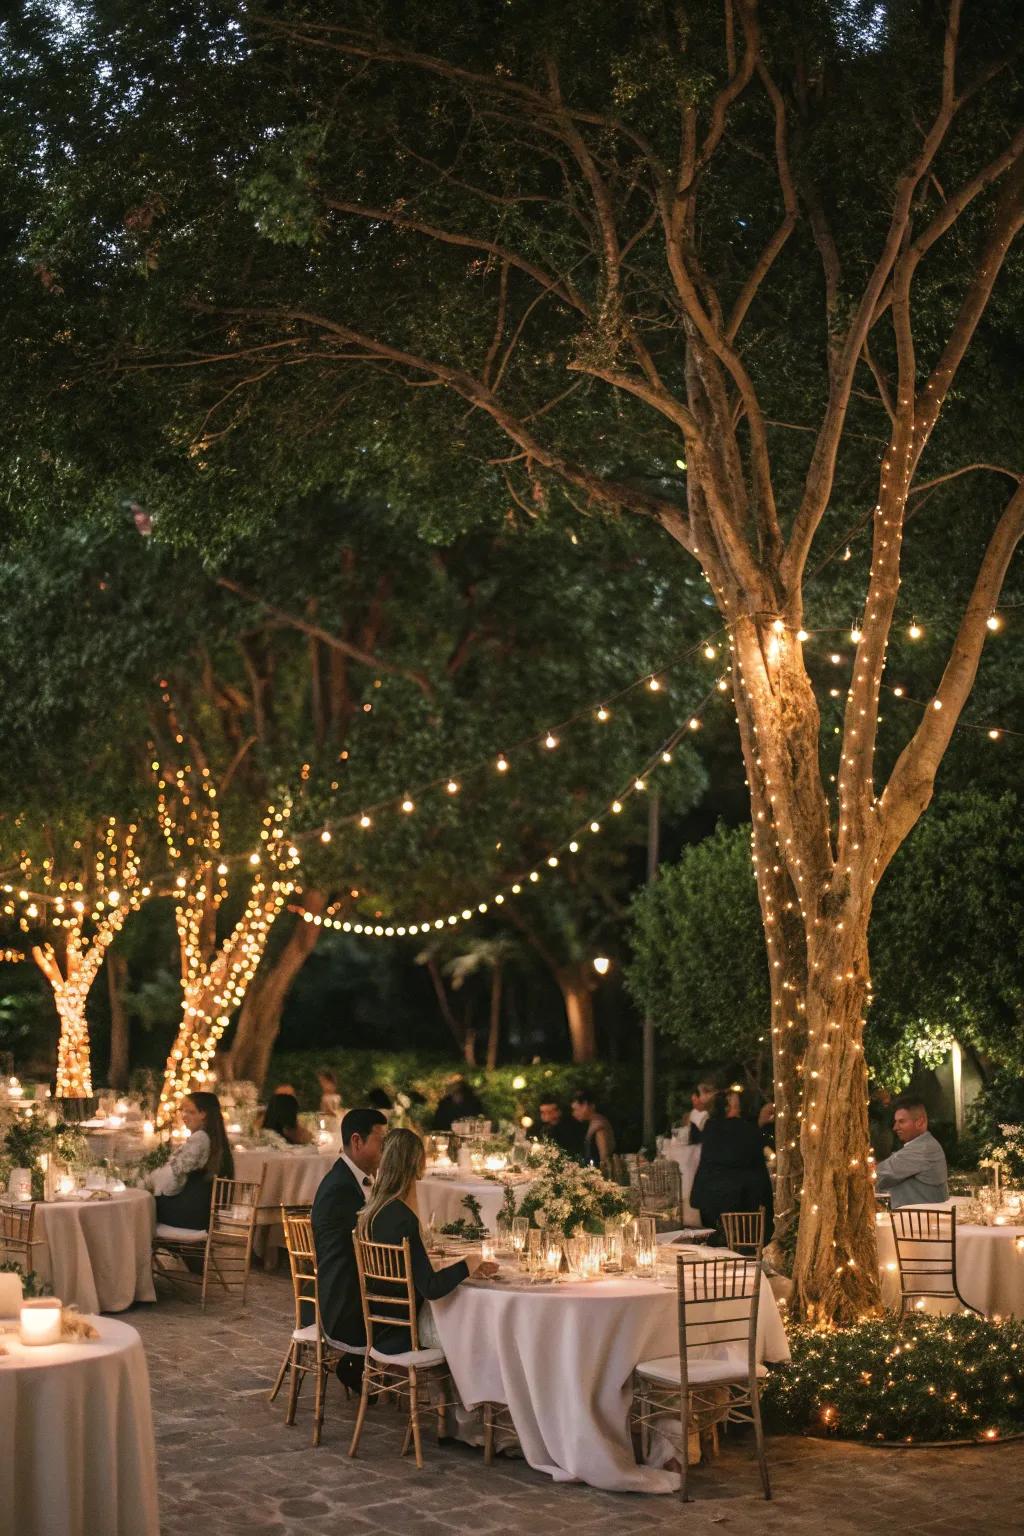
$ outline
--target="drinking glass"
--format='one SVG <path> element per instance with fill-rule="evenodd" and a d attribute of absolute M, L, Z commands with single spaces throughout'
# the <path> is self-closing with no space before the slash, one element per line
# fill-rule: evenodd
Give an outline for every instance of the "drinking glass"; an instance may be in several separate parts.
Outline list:
<path fill-rule="evenodd" d="M 656 1232 L 655 1218 L 648 1216 L 638 1216 L 634 1223 L 634 1250 L 635 1262 L 638 1275 L 652 1276 L 655 1270 L 656 1248 L 655 1236 Z"/>
<path fill-rule="evenodd" d="M 561 1270 L 563 1251 L 563 1240 L 556 1234 L 548 1232 L 546 1236 L 546 1242 L 543 1249 L 545 1269 L 549 1276 L 556 1276 Z"/>
<path fill-rule="evenodd" d="M 530 1226 L 528 1218 L 516 1216 L 511 1222 L 511 1247 L 521 1261 L 526 1248 Z"/>
<path fill-rule="evenodd" d="M 623 1230 L 620 1224 L 613 1220 L 608 1220 L 605 1225 L 604 1244 L 604 1265 L 607 1270 L 612 1271 L 622 1270 L 623 1264 Z"/>

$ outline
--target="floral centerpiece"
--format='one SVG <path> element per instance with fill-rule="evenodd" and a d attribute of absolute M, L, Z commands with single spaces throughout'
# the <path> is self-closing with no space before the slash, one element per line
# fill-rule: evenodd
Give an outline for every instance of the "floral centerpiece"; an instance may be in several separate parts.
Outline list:
<path fill-rule="evenodd" d="M 531 1154 L 530 1164 L 535 1180 L 519 1208 L 519 1214 L 533 1219 L 537 1225 L 549 1226 L 569 1234 L 582 1230 L 601 1232 L 607 1220 L 628 1214 L 630 1209 L 629 1192 L 608 1180 L 595 1168 L 581 1166 L 552 1143 L 538 1146 Z"/>

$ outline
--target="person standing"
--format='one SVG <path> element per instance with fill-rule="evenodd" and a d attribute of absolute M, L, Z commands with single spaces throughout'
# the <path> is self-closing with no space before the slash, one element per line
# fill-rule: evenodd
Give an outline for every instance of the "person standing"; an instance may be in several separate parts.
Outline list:
<path fill-rule="evenodd" d="M 355 1346 L 365 1345 L 362 1309 L 352 1235 L 379 1166 L 387 1121 L 381 1110 L 357 1107 L 346 1114 L 341 1127 L 343 1152 L 318 1187 L 312 1207 L 312 1227 L 317 1258 L 319 1301 L 323 1330 L 329 1339 Z M 358 1389 L 363 1371 L 361 1358 L 345 1355 L 337 1370 L 343 1384 Z"/>
<path fill-rule="evenodd" d="M 922 1101 L 906 1095 L 895 1101 L 893 1123 L 895 1134 L 903 1145 L 876 1166 L 876 1191 L 889 1194 L 892 1209 L 911 1205 L 938 1204 L 948 1200 L 948 1171 L 945 1155 L 940 1144 L 928 1129 L 928 1114 Z"/>
<path fill-rule="evenodd" d="M 611 1123 L 598 1109 L 593 1094 L 588 1090 L 580 1088 L 573 1095 L 571 1110 L 573 1117 L 585 1127 L 585 1132 L 581 1160 L 586 1165 L 606 1167 L 615 1151 L 615 1138 Z"/>
<path fill-rule="evenodd" d="M 718 1091 L 717 1086 L 709 1080 L 700 1080 L 691 1092 L 691 1110 L 688 1117 L 688 1144 L 693 1145 L 700 1143 L 702 1131 L 717 1097 Z"/>
<path fill-rule="evenodd" d="M 765 1242 L 770 1239 L 774 1225 L 772 1187 L 765 1159 L 762 1129 L 755 1119 L 743 1114 L 741 1093 L 732 1089 L 718 1095 L 701 1135 L 701 1154 L 689 1201 L 698 1209 L 704 1226 L 717 1229 L 724 1211 L 755 1211 L 763 1206 L 765 1213 Z M 721 1234 L 716 1231 L 715 1241 L 722 1241 Z"/>

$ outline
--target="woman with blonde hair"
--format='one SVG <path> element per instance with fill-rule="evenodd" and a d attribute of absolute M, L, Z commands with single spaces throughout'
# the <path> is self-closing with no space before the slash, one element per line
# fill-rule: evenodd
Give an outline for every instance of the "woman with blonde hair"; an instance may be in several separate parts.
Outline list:
<path fill-rule="evenodd" d="M 435 1271 L 422 1241 L 416 1199 L 416 1183 L 425 1170 L 425 1152 L 421 1137 L 404 1127 L 389 1131 L 384 1141 L 380 1165 L 370 1195 L 358 1218 L 357 1233 L 364 1240 L 399 1246 L 408 1238 L 413 1282 L 420 1303 L 444 1298 L 471 1274 L 491 1275 L 498 1266 L 473 1257 Z M 396 1355 L 412 1349 L 410 1330 L 396 1322 L 396 1326 L 374 1325 L 374 1347 L 385 1354 Z M 402 1288 L 396 1283 L 396 1296 Z M 426 1339 L 421 1336 L 421 1348 Z"/>

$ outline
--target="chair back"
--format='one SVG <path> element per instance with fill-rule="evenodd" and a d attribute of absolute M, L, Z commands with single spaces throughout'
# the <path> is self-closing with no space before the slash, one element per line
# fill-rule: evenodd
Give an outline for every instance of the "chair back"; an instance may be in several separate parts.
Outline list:
<path fill-rule="evenodd" d="M 682 1201 L 682 1184 L 681 1169 L 673 1160 L 660 1159 L 650 1164 L 639 1168 L 638 1175 L 640 1194 L 640 1211 L 645 1214 L 680 1216 Z"/>
<path fill-rule="evenodd" d="M 319 1306 L 317 1261 L 311 1217 L 311 1208 L 307 1206 L 290 1207 L 281 1205 L 281 1217 L 292 1280 L 296 1330 L 308 1324 L 310 1307 L 318 1329 L 322 1331 Z"/>
<path fill-rule="evenodd" d="M 901 1311 L 908 1297 L 960 1299 L 956 1281 L 956 1210 L 909 1206 L 889 1211 L 899 1269 L 901 1292 Z"/>
<path fill-rule="evenodd" d="M 31 1269 L 31 1253 L 35 1241 L 33 1237 L 35 1207 L 32 1203 L 25 1205 L 10 1205 L 0 1206 L 0 1261 L 6 1262 L 10 1261 L 22 1263 L 26 1269 Z"/>
<path fill-rule="evenodd" d="M 741 1258 L 726 1258 L 694 1262 L 677 1255 L 678 1328 L 682 1392 L 688 1392 L 688 1361 L 705 1348 L 713 1358 L 732 1356 L 737 1345 L 745 1345 L 748 1373 L 752 1379 L 756 1369 L 757 1327 L 762 1275 L 759 1262 Z"/>
<path fill-rule="evenodd" d="M 417 1300 L 412 1275 L 409 1242 L 405 1238 L 400 1246 L 373 1242 L 362 1237 L 356 1232 L 353 1237 L 359 1280 L 368 1352 L 373 1346 L 373 1325 L 378 1324 L 391 1327 L 406 1327 L 410 1330 L 412 1350 L 420 1349 L 417 1319 Z"/>
<path fill-rule="evenodd" d="M 218 1177 L 213 1182 L 210 1221 L 207 1239 L 207 1270 L 213 1265 L 217 1278 L 226 1291 L 240 1286 L 244 1300 L 250 1267 L 256 1222 L 262 1190 L 262 1176 L 258 1183 Z"/>
<path fill-rule="evenodd" d="M 746 1258 L 759 1258 L 764 1244 L 765 1232 L 765 1207 L 760 1207 L 755 1211 L 735 1211 L 722 1213 L 720 1218 L 727 1245 L 730 1249 Z"/>

